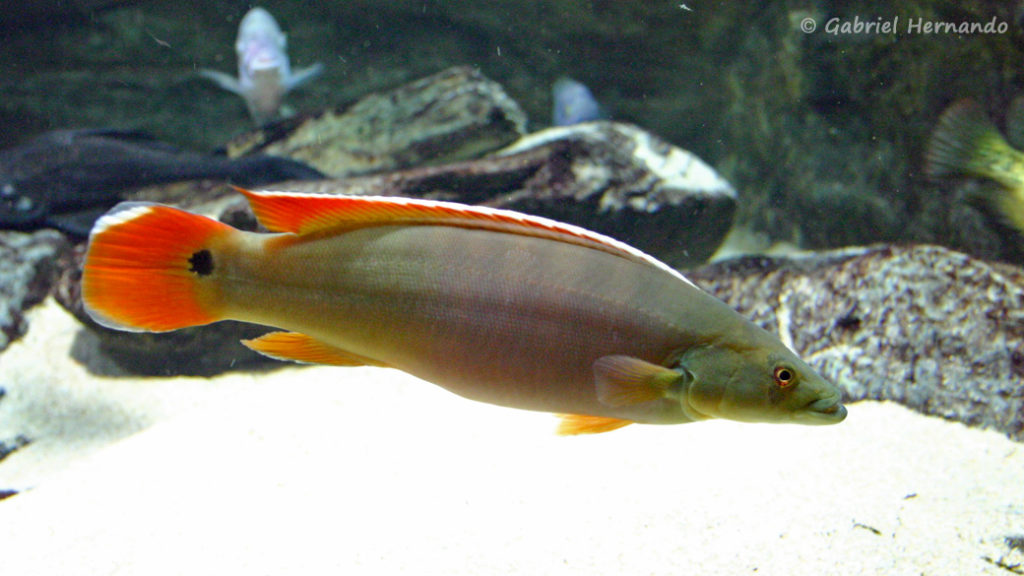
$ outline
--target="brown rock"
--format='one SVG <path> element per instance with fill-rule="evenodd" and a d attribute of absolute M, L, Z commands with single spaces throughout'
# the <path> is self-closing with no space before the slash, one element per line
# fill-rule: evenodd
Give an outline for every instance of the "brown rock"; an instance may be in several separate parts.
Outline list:
<path fill-rule="evenodd" d="M 475 68 L 455 67 L 389 91 L 366 96 L 350 106 L 284 122 L 241 137 L 228 145 L 229 154 L 236 156 L 257 151 L 270 155 L 283 156 L 308 163 L 326 174 L 339 177 L 475 158 L 513 142 L 525 132 L 526 116 L 499 84 L 486 78 Z"/>

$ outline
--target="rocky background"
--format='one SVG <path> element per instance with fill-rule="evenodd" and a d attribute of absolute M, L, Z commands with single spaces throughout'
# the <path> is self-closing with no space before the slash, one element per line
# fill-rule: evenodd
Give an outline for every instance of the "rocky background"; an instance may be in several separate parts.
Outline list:
<path fill-rule="evenodd" d="M 325 77 L 289 97 L 290 105 L 299 112 L 346 104 L 374 91 L 391 88 L 454 65 L 472 65 L 502 85 L 527 113 L 531 130 L 545 126 L 550 118 L 550 86 L 558 76 L 569 75 L 589 85 L 614 118 L 638 124 L 704 158 L 735 186 L 743 199 L 736 217 L 765 240 L 785 240 L 813 249 L 879 241 L 932 241 L 987 257 L 1013 258 L 1020 254 L 1019 239 L 995 232 L 955 186 L 931 184 L 921 177 L 922 149 L 939 113 L 956 98 L 974 97 L 1000 120 L 1024 81 L 1024 45 L 1018 3 L 994 0 L 843 3 L 819 0 L 754 3 L 703 2 L 623 2 L 615 0 L 549 0 L 517 2 L 347 0 L 342 2 L 263 2 L 288 32 L 294 66 L 323 61 Z M 240 99 L 195 76 L 201 66 L 234 71 L 233 45 L 237 24 L 250 2 L 224 1 L 33 2 L 34 10 L 0 2 L 0 68 L 6 72 L 0 83 L 0 147 L 45 129 L 96 126 L 144 129 L 163 139 L 201 149 L 213 149 L 250 125 Z M 830 35 L 823 30 L 828 19 L 888 20 L 898 15 L 902 24 L 911 19 L 1009 23 L 1008 33 L 991 35 L 899 34 Z M 800 29 L 807 17 L 818 23 L 813 34 Z"/>

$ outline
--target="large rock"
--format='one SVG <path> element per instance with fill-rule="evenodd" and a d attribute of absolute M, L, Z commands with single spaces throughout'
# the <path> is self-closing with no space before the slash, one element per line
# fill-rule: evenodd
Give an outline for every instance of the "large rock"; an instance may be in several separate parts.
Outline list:
<path fill-rule="evenodd" d="M 305 162 L 334 178 L 474 158 L 509 144 L 525 133 L 526 118 L 519 105 L 508 96 L 500 85 L 482 75 L 477 68 L 455 67 L 394 89 L 365 96 L 350 106 L 330 110 L 311 116 L 289 120 L 238 138 L 228 146 L 229 154 L 235 156 L 259 151 L 271 155 L 284 156 Z"/>
<path fill-rule="evenodd" d="M 799 258 L 745 258 L 712 265 L 691 273 L 689 277 L 770 331 L 778 333 L 794 350 L 842 388 L 848 401 L 867 399 L 895 401 L 918 411 L 1004 432 L 1015 440 L 1024 441 L 1024 269 L 983 261 L 941 247 L 921 245 L 909 247 L 883 247 L 814 254 Z"/>
<path fill-rule="evenodd" d="M 570 222 L 599 231 L 636 246 L 678 267 L 688 267 L 706 261 L 717 248 L 730 228 L 737 205 L 737 195 L 731 184 L 698 157 L 636 126 L 610 122 L 594 122 L 573 126 L 552 128 L 529 135 L 500 153 L 505 155 L 546 148 L 553 153 L 548 168 L 549 179 L 521 191 L 511 192 L 499 201 L 503 206 Z"/>
<path fill-rule="evenodd" d="M 27 329 L 24 311 L 38 303 L 48 294 L 62 267 L 67 265 L 70 245 L 62 235 L 52 230 L 44 230 L 32 233 L 0 232 L 0 351 L 4 350 L 11 342 L 24 334 Z"/>

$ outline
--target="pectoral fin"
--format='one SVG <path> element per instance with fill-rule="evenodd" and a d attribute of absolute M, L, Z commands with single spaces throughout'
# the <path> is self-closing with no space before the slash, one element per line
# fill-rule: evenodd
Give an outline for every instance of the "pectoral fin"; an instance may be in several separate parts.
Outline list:
<path fill-rule="evenodd" d="M 558 415 L 562 418 L 556 434 L 565 435 L 594 434 L 612 431 L 623 427 L 633 423 L 633 421 L 608 417 L 601 417 L 588 415 L 568 414 Z"/>
<path fill-rule="evenodd" d="M 204 68 L 198 71 L 199 75 L 214 82 L 221 88 L 240 95 L 243 91 L 241 86 L 236 78 L 225 73 L 218 71 Z"/>
<path fill-rule="evenodd" d="M 304 84 L 319 76 L 323 71 L 323 66 L 320 62 L 310 66 L 293 72 L 284 82 L 286 90 L 291 90 Z"/>
<path fill-rule="evenodd" d="M 273 332 L 252 340 L 243 340 L 242 343 L 249 348 L 274 359 L 307 363 L 324 364 L 340 366 L 369 366 L 388 367 L 375 360 L 346 351 L 319 341 L 309 336 L 293 332 Z"/>
<path fill-rule="evenodd" d="M 680 373 L 665 367 L 647 362 L 633 357 L 621 355 L 600 357 L 593 365 L 598 398 L 601 403 L 613 407 L 633 406 L 662 399 L 673 383 L 683 376 Z"/>

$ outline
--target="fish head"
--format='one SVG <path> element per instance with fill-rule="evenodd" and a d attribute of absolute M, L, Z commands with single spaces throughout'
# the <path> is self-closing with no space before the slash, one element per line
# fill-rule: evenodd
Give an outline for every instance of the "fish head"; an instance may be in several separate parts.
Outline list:
<path fill-rule="evenodd" d="M 239 68 L 239 82 L 242 87 L 250 86 L 256 75 L 272 72 L 282 79 L 287 78 L 290 73 L 286 49 L 287 40 L 274 18 L 264 9 L 256 7 L 249 11 L 240 24 L 236 45 Z"/>
<path fill-rule="evenodd" d="M 46 217 L 48 209 L 47 204 L 27 194 L 21 193 L 15 183 L 8 181 L 0 181 L 0 227 L 19 228 L 39 223 Z"/>
<path fill-rule="evenodd" d="M 686 373 L 688 383 L 680 400 L 691 410 L 705 416 L 748 422 L 796 423 L 817 425 L 838 423 L 844 419 L 847 412 L 841 401 L 841 391 L 821 376 L 780 342 L 772 342 L 765 338 L 757 338 L 765 342 L 761 345 L 745 344 L 732 346 L 720 343 L 692 348 L 681 356 L 677 369 Z"/>

